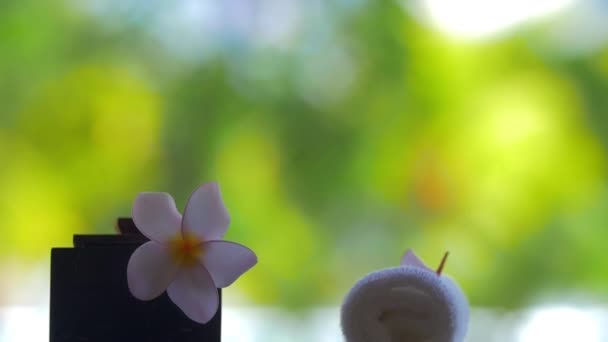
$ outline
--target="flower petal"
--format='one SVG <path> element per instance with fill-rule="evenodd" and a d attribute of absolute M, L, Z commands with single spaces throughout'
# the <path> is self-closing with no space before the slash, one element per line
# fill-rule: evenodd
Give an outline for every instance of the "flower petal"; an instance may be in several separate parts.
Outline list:
<path fill-rule="evenodd" d="M 217 290 L 210 275 L 204 267 L 200 265 L 190 267 L 182 267 L 176 277 L 167 290 L 170 299 L 192 320 L 201 323 L 206 323 L 212 319 L 215 315 L 219 306 L 219 298 Z"/>
<path fill-rule="evenodd" d="M 257 263 L 257 257 L 253 251 L 246 247 L 237 243 L 226 241 L 211 241 L 202 244 L 203 253 L 200 258 L 200 260 L 209 272 L 216 286 L 222 288 L 230 285 L 239 277 Z"/>
<path fill-rule="evenodd" d="M 153 241 L 149 241 L 142 245 L 134 251 L 129 260 L 127 267 L 127 279 L 129 289 L 133 296 L 141 300 L 150 300 L 156 298 L 165 291 L 178 272 L 179 267 L 171 258 L 170 252 L 165 246 Z"/>
<path fill-rule="evenodd" d="M 180 233 L 181 216 L 171 195 L 164 193 L 157 193 L 151 192 L 149 193 L 140 193 L 135 200 L 132 210 L 132 216 L 135 224 L 142 234 L 154 241 L 164 243 L 170 240 Z"/>
<path fill-rule="evenodd" d="M 184 233 L 191 233 L 195 235 L 203 241 L 218 240 L 223 237 L 229 225 L 230 219 L 221 197 L 217 183 L 211 182 L 203 185 L 193 192 L 186 206 L 182 223 L 182 229 Z"/>
<path fill-rule="evenodd" d="M 404 266 L 410 266 L 422 268 L 427 270 L 432 271 L 431 269 L 427 267 L 421 259 L 410 249 L 408 249 L 402 258 L 401 265 Z"/>

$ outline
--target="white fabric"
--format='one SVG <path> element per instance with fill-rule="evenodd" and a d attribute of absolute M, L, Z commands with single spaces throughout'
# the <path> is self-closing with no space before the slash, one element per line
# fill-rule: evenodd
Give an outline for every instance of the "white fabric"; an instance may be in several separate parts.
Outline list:
<path fill-rule="evenodd" d="M 465 295 L 451 279 L 443 275 L 440 276 L 426 268 L 411 266 L 401 266 L 373 272 L 361 279 L 350 291 L 346 297 L 342 306 L 341 318 L 342 330 L 347 342 L 463 342 L 468 323 L 469 309 Z"/>

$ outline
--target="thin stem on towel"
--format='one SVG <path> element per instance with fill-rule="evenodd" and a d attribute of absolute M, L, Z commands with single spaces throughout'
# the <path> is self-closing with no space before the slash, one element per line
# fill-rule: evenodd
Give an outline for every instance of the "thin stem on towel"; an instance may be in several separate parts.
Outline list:
<path fill-rule="evenodd" d="M 441 262 L 436 272 L 438 274 L 436 275 L 441 275 L 442 272 L 446 263 L 449 254 L 449 250 L 448 252 L 447 250 L 443 257 Z"/>

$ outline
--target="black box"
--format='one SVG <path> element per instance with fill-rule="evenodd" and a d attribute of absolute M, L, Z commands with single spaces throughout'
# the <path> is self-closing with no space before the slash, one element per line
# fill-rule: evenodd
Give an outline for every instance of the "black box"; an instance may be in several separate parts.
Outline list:
<path fill-rule="evenodd" d="M 220 306 L 214 318 L 206 324 L 199 324 L 186 317 L 181 310 L 170 301 L 166 293 L 151 301 L 141 301 L 133 297 L 128 289 L 126 272 L 128 260 L 135 249 L 147 240 L 141 235 L 133 233 L 132 221 L 121 220 L 121 231 L 131 231 L 131 234 L 114 235 L 74 235 L 74 248 L 53 248 L 51 254 L 50 321 L 50 342 L 217 342 L 221 342 L 221 290 L 217 289 L 220 296 Z"/>

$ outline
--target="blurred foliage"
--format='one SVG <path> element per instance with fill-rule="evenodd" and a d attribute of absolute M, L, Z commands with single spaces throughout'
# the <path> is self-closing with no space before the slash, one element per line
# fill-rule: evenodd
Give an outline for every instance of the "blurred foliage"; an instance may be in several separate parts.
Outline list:
<path fill-rule="evenodd" d="M 582 54 L 563 54 L 544 43 L 544 30 L 529 29 L 494 39 L 471 41 L 454 39 L 428 26 L 395 1 L 340 1 L 318 2 L 237 1 L 200 3 L 188 0 L 173 3 L 129 1 L 23 1 L 0 3 L 0 183 L 0 214 L 3 219 L 0 258 L 34 263 L 49 257 L 49 247 L 69 245 L 72 233 L 110 233 L 115 217 L 129 215 L 131 202 L 138 191 L 166 191 L 173 194 L 181 207 L 198 183 L 218 180 L 234 222 L 227 237 L 256 249 L 261 262 L 236 285 L 254 302 L 276 304 L 294 308 L 336 301 L 364 273 L 397 264 L 406 247 L 413 247 L 433 266 L 447 249 L 452 252 L 447 271 L 462 283 L 474 305 L 517 307 L 547 295 L 580 292 L 605 297 L 608 293 L 608 277 L 602 252 L 608 236 L 606 169 L 608 138 L 608 50 L 599 48 Z"/>

